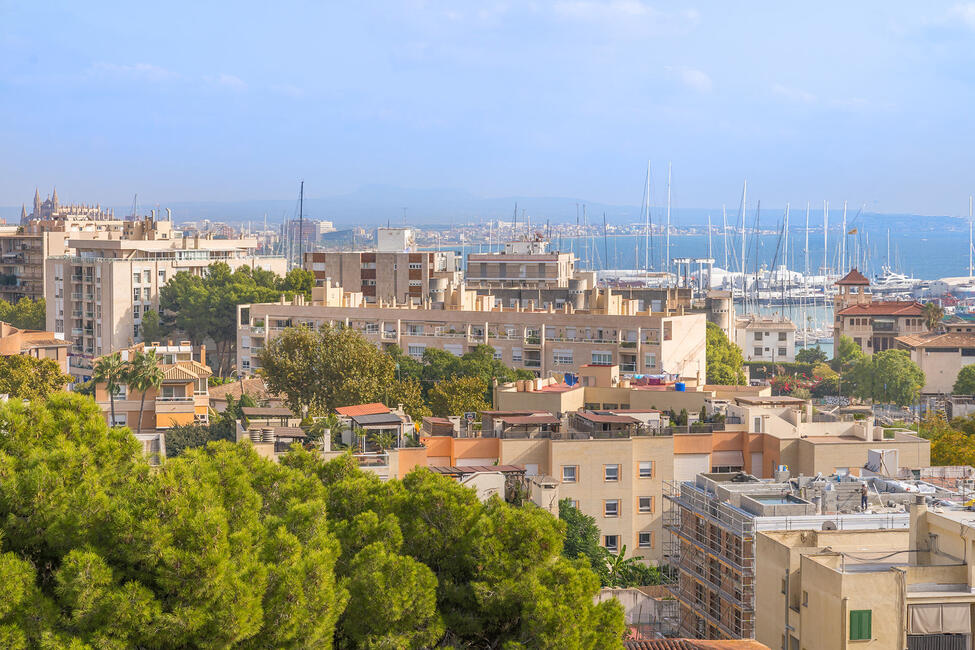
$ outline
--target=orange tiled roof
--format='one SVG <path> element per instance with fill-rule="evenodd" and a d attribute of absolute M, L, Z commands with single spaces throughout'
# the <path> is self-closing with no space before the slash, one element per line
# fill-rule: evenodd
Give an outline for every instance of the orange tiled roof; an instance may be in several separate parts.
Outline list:
<path fill-rule="evenodd" d="M 868 285 L 870 284 L 867 278 L 855 268 L 854 268 L 834 284 L 838 285 L 857 286 Z"/>
<path fill-rule="evenodd" d="M 916 335 L 908 335 L 897 337 L 897 341 L 913 348 L 942 347 L 975 347 L 975 333 L 952 332 L 951 333 Z"/>
<path fill-rule="evenodd" d="M 336 412 L 340 415 L 351 417 L 364 415 L 368 415 L 389 413 L 391 409 L 381 403 L 370 403 L 368 404 L 357 405 L 335 408 Z"/>
<path fill-rule="evenodd" d="M 873 315 L 881 316 L 885 315 L 890 316 L 921 316 L 923 313 L 923 309 L 920 303 L 913 301 L 882 301 L 861 305 L 852 305 L 841 310 L 837 313 L 844 316 Z"/>

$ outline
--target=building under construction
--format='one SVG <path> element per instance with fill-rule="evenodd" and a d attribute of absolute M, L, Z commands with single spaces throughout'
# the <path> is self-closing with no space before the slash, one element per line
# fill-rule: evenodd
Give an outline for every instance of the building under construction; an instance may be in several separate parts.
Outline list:
<path fill-rule="evenodd" d="M 759 531 L 784 530 L 859 530 L 906 529 L 910 526 L 907 507 L 918 492 L 934 498 L 952 498 L 953 493 L 926 482 L 874 476 L 856 478 L 849 476 L 787 478 L 789 473 L 781 473 L 775 480 L 761 480 L 744 473 L 698 474 L 695 481 L 665 483 L 664 527 L 670 538 L 664 542 L 665 559 L 672 569 L 670 591 L 678 602 L 676 627 L 681 637 L 713 639 L 755 638 L 756 535 Z M 867 509 L 862 508 L 862 487 L 867 484 Z"/>

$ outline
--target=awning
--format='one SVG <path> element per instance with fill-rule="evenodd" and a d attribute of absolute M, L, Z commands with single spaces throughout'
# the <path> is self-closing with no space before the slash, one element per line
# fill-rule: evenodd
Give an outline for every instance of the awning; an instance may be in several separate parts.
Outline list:
<path fill-rule="evenodd" d="M 711 455 L 711 463 L 712 467 L 724 466 L 739 467 L 744 467 L 743 452 L 735 450 L 734 451 L 713 451 Z"/>
<path fill-rule="evenodd" d="M 913 634 L 969 634 L 971 630 L 970 613 L 970 603 L 944 603 L 942 604 L 922 604 L 909 606 L 909 620 L 908 633 Z"/>

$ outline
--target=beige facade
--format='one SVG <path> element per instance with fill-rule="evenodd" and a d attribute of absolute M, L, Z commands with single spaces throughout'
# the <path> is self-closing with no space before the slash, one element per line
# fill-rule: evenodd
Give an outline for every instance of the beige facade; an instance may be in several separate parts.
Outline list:
<path fill-rule="evenodd" d="M 970 649 L 973 630 L 971 609 L 975 602 L 975 536 L 970 529 L 970 511 L 951 507 L 930 511 L 921 496 L 920 503 L 910 506 L 910 530 L 838 531 L 807 530 L 758 534 L 757 608 L 758 616 L 757 639 L 772 647 L 798 647 L 816 650 L 857 648 Z"/>
<path fill-rule="evenodd" d="M 378 345 L 395 344 L 409 355 L 420 359 L 427 347 L 443 349 L 460 356 L 479 343 L 493 346 L 497 358 L 509 366 L 528 369 L 541 376 L 571 371 L 582 365 L 618 365 L 628 373 L 668 374 L 701 382 L 705 371 L 705 314 L 657 313 L 637 310 L 636 301 L 625 300 L 609 289 L 593 289 L 595 309 L 578 311 L 567 305 L 562 309 L 530 310 L 501 308 L 491 296 L 479 296 L 462 288 L 447 291 L 443 307 L 379 302 L 376 306 L 362 305 L 361 294 L 344 292 L 335 287 L 317 287 L 313 293 L 313 303 L 243 305 L 239 307 L 238 367 L 253 373 L 257 366 L 254 350 L 288 326 L 304 323 L 318 326 L 326 322 L 343 323 L 354 328 Z"/>
<path fill-rule="evenodd" d="M 795 341 L 796 325 L 786 317 L 761 317 L 754 314 L 737 318 L 734 341 L 741 349 L 746 361 L 760 361 L 789 363 L 795 361 Z"/>
<path fill-rule="evenodd" d="M 147 391 L 143 402 L 142 393 L 131 386 L 123 385 L 114 400 L 115 421 L 111 422 L 112 402 L 104 383 L 97 383 L 95 389 L 95 399 L 110 425 L 127 426 L 134 432 L 149 432 L 166 429 L 173 426 L 208 422 L 209 406 L 208 380 L 212 373 L 206 362 L 206 351 L 204 347 L 200 347 L 198 359 L 194 359 L 193 348 L 189 341 L 183 341 L 176 344 L 138 344 L 119 351 L 123 361 L 131 361 L 137 353 L 154 351 L 159 359 L 158 364 L 163 373 L 163 382 L 159 388 L 151 388 Z M 140 404 L 143 408 L 141 421 L 139 421 Z"/>
<path fill-rule="evenodd" d="M 909 350 L 912 359 L 924 373 L 926 382 L 921 392 L 925 394 L 952 394 L 955 381 L 962 368 L 975 362 L 975 333 L 959 331 L 962 326 L 956 326 L 946 333 L 933 333 L 924 335 L 902 336 L 896 339 L 897 348 Z"/>
<path fill-rule="evenodd" d="M 37 359 L 49 359 L 55 361 L 64 373 L 68 373 L 68 351 L 69 343 L 54 333 L 46 331 L 22 330 L 4 322 L 0 322 L 0 355 L 4 356 L 19 355 L 31 356 Z"/>
<path fill-rule="evenodd" d="M 541 240 L 506 242 L 503 252 L 468 254 L 465 280 L 471 288 L 486 289 L 518 288 L 522 289 L 541 288 L 568 288 L 571 280 L 576 277 L 575 258 L 572 253 L 551 252 L 547 251 L 547 242 Z"/>
<path fill-rule="evenodd" d="M 228 240 L 168 238 L 167 229 L 157 230 L 155 224 L 147 222 L 144 228 L 133 222 L 126 227 L 136 239 L 70 239 L 68 245 L 74 254 L 46 259 L 47 328 L 72 339 L 70 373 L 82 382 L 91 377 L 93 358 L 130 346 L 141 339 L 141 318 L 146 311 L 158 309 L 159 291 L 176 273 L 184 271 L 202 275 L 209 265 L 216 262 L 226 262 L 233 270 L 242 266 L 260 267 L 283 275 L 287 271 L 284 258 L 254 256 L 256 241 L 252 239 Z"/>
<path fill-rule="evenodd" d="M 897 347 L 896 339 L 902 336 L 923 334 L 928 331 L 923 317 L 922 305 L 913 301 L 875 301 L 869 290 L 869 281 L 857 269 L 853 269 L 835 284 L 840 288 L 834 299 L 834 342 L 842 336 L 850 337 L 866 355 Z"/>
<path fill-rule="evenodd" d="M 337 283 L 347 291 L 361 293 L 365 303 L 375 303 L 379 300 L 420 303 L 425 301 L 431 296 L 439 296 L 441 301 L 445 287 L 457 284 L 460 277 L 456 256 L 452 251 L 440 252 L 401 251 L 361 251 L 309 252 L 304 255 L 304 268 L 314 274 L 316 285 L 321 286 L 330 281 Z"/>

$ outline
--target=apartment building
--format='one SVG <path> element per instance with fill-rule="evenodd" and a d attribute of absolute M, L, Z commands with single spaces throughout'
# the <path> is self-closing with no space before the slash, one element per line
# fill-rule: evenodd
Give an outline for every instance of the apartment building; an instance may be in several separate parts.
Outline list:
<path fill-rule="evenodd" d="M 208 422 L 209 404 L 208 378 L 213 374 L 206 364 L 206 350 L 204 346 L 200 348 L 196 359 L 190 341 L 181 341 L 175 344 L 141 343 L 119 350 L 123 361 L 131 361 L 137 353 L 154 351 L 159 359 L 158 365 L 164 375 L 160 389 L 151 388 L 146 392 L 142 420 L 138 417 L 143 394 L 129 385 L 123 385 L 115 396 L 115 421 L 111 422 L 111 401 L 104 381 L 95 385 L 95 399 L 110 425 L 127 426 L 135 433 L 154 432 L 174 426 Z"/>
<path fill-rule="evenodd" d="M 803 641 L 797 646 L 790 638 L 781 639 L 783 618 L 788 612 L 785 601 L 775 602 L 775 592 L 794 593 L 789 572 L 777 569 L 759 538 L 770 531 L 786 531 L 779 534 L 786 537 L 790 531 L 844 531 L 853 544 L 858 537 L 863 541 L 859 548 L 869 551 L 870 536 L 878 531 L 907 533 L 911 523 L 907 510 L 920 490 L 937 499 L 953 498 L 954 494 L 922 481 L 894 480 L 875 475 L 857 478 L 849 475 L 792 479 L 760 480 L 746 473 L 703 473 L 691 481 L 676 482 L 666 485 L 664 525 L 671 537 L 666 543 L 665 554 L 678 577 L 669 587 L 680 605 L 678 626 L 680 635 L 701 638 L 754 638 L 778 648 L 838 648 L 834 641 Z M 811 627 L 812 637 L 830 630 L 846 629 L 838 617 Z M 818 598 L 839 600 L 835 587 L 816 594 Z M 868 486 L 868 508 L 861 508 L 861 486 Z M 906 647 L 889 644 L 869 647 Z M 777 631 L 772 637 L 769 629 L 774 626 Z"/>
<path fill-rule="evenodd" d="M 835 284 L 839 289 L 834 299 L 834 341 L 838 341 L 840 336 L 848 336 L 867 354 L 897 347 L 896 339 L 901 336 L 924 334 L 928 332 L 923 316 L 922 305 L 915 301 L 875 301 L 869 290 L 870 281 L 855 268 Z"/>
<path fill-rule="evenodd" d="M 912 359 L 925 374 L 925 384 L 921 392 L 929 395 L 950 394 L 959 373 L 963 367 L 975 362 L 975 332 L 959 332 L 957 327 L 955 331 L 901 336 L 895 340 L 897 349 L 909 350 Z"/>
<path fill-rule="evenodd" d="M 795 343 L 796 325 L 789 319 L 782 316 L 762 316 L 751 314 L 737 319 L 734 342 L 741 348 L 746 361 L 756 361 L 788 363 L 795 361 Z"/>
<path fill-rule="evenodd" d="M 537 237 L 529 240 L 506 242 L 502 251 L 487 253 L 472 253 L 467 256 L 465 279 L 471 289 L 490 289 L 511 288 L 528 289 L 551 288 L 567 288 L 576 275 L 574 254 L 548 251 L 548 243 Z"/>
<path fill-rule="evenodd" d="M 49 359 L 55 361 L 64 373 L 68 373 L 68 348 L 70 344 L 61 336 L 48 331 L 24 330 L 0 321 L 0 356 L 22 355 L 29 356 L 39 359 Z"/>
<path fill-rule="evenodd" d="M 123 239 L 70 239 L 68 244 L 72 254 L 46 259 L 47 328 L 72 339 L 69 372 L 81 382 L 91 378 L 93 358 L 130 346 L 141 339 L 141 318 L 146 311 L 158 309 L 159 291 L 177 272 L 185 271 L 195 274 L 204 274 L 211 263 L 224 262 L 234 269 L 244 266 L 263 268 L 283 275 L 287 271 L 284 258 L 255 256 L 256 239 L 223 240 L 194 238 L 171 238 L 170 222 L 157 222 L 147 219 L 142 222 L 127 222 Z"/>
<path fill-rule="evenodd" d="M 443 306 L 379 301 L 377 305 L 364 304 L 360 293 L 350 293 L 335 285 L 314 289 L 312 305 L 298 298 L 290 304 L 241 305 L 238 309 L 238 368 L 253 373 L 257 362 L 254 352 L 289 325 L 339 323 L 354 328 L 378 345 L 393 344 L 418 360 L 427 348 L 440 348 L 460 356 L 476 345 L 487 344 L 495 349 L 495 357 L 510 366 L 531 370 L 539 376 L 570 371 L 583 364 L 619 365 L 624 372 L 671 375 L 691 381 L 702 381 L 705 370 L 705 315 L 674 312 L 639 311 L 637 302 L 620 297 L 611 289 L 592 289 L 591 310 L 577 311 L 567 304 L 562 310 L 505 308 L 490 296 L 479 296 L 463 287 L 446 290 Z"/>
<path fill-rule="evenodd" d="M 314 273 L 316 285 L 321 286 L 330 279 L 349 291 L 361 293 L 366 304 L 375 304 L 379 301 L 423 303 L 432 296 L 441 298 L 446 287 L 457 284 L 460 277 L 457 258 L 453 252 L 379 251 L 329 251 L 325 252 L 310 252 L 305 254 L 304 268 Z"/>
<path fill-rule="evenodd" d="M 757 534 L 756 613 L 756 638 L 772 647 L 816 650 L 858 648 L 906 648 L 910 650 L 964 650 L 972 647 L 972 607 L 975 602 L 975 561 L 971 552 L 975 538 L 971 528 L 972 512 L 950 496 L 934 493 L 910 495 L 916 501 L 907 507 L 910 528 L 859 530 L 813 528 L 787 531 L 762 531 Z"/>

